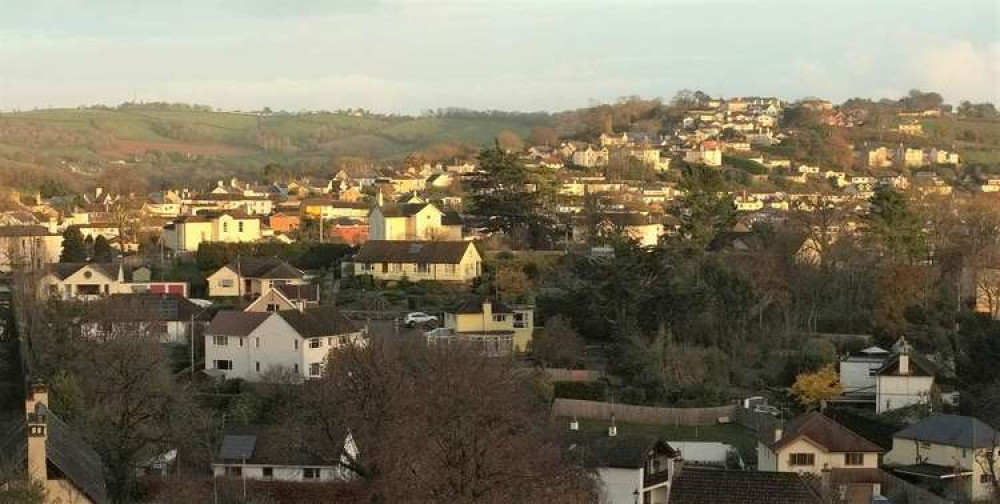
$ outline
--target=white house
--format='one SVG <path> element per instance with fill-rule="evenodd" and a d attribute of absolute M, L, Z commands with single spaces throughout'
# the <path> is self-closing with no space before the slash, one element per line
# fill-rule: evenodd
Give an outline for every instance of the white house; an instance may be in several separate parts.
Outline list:
<path fill-rule="evenodd" d="M 369 216 L 370 228 L 369 239 L 377 240 L 462 240 L 462 224 L 461 219 L 456 212 L 447 212 L 439 209 L 432 203 L 391 203 L 375 207 Z"/>
<path fill-rule="evenodd" d="M 305 446 L 316 441 L 309 434 L 290 430 L 279 426 L 248 425 L 232 427 L 225 432 L 219 449 L 212 461 L 212 468 L 214 477 L 227 477 L 259 481 L 312 482 L 346 481 L 353 478 L 353 473 L 345 467 L 360 454 L 352 435 L 347 430 L 343 434 L 341 463 L 335 464 L 318 456 Z"/>
<path fill-rule="evenodd" d="M 893 352 L 876 372 L 876 412 L 881 413 L 913 405 L 929 403 L 935 380 L 933 365 L 921 356 L 915 353 L 905 338 L 901 338 L 893 347 Z"/>
<path fill-rule="evenodd" d="M 572 160 L 575 165 L 586 167 L 597 167 L 607 165 L 609 160 L 609 151 L 605 148 L 596 149 L 588 145 L 585 149 L 577 150 L 572 153 Z"/>
<path fill-rule="evenodd" d="M 672 481 L 679 466 L 679 453 L 664 440 L 652 437 L 631 435 L 618 435 L 616 426 L 612 425 L 607 433 L 574 431 L 569 436 L 569 450 L 594 464 L 602 487 L 603 501 L 612 504 L 633 504 L 637 502 L 653 504 L 665 504 L 669 502 Z"/>
<path fill-rule="evenodd" d="M 260 217 L 227 212 L 180 217 L 164 227 L 164 242 L 167 247 L 178 252 L 195 252 L 200 244 L 204 242 L 227 242 L 231 243 L 252 242 L 260 240 L 263 235 Z"/>
<path fill-rule="evenodd" d="M 328 352 L 333 348 L 350 344 L 364 344 L 363 329 L 334 309 L 323 307 L 304 310 L 290 310 L 275 312 L 224 311 L 217 314 L 205 331 L 205 354 L 206 370 L 213 370 L 228 379 L 240 378 L 249 381 L 259 381 L 266 372 L 283 368 L 303 378 L 317 378 L 321 376 Z"/>
<path fill-rule="evenodd" d="M 839 371 L 840 383 L 845 397 L 870 402 L 875 400 L 876 384 L 876 374 L 890 354 L 887 350 L 874 346 L 845 356 L 839 361 Z"/>

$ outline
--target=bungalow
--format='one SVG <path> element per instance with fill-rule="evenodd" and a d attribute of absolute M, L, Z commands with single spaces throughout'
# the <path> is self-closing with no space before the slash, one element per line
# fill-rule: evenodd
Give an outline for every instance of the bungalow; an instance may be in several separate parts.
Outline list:
<path fill-rule="evenodd" d="M 365 243 L 357 253 L 348 261 L 344 262 L 344 275 L 355 276 L 368 275 L 378 280 L 401 280 L 405 278 L 413 281 L 428 280 L 458 282 L 469 282 L 482 275 L 482 257 L 475 245 L 468 241 L 449 241 L 373 240 Z"/>
<path fill-rule="evenodd" d="M 326 482 L 351 480 L 353 474 L 345 467 L 349 460 L 357 458 L 359 453 L 353 438 L 349 432 L 344 432 L 342 463 L 332 464 L 329 460 L 323 459 L 306 447 L 311 441 L 301 434 L 279 426 L 248 425 L 228 428 L 224 434 L 219 449 L 212 462 L 212 472 L 215 477 L 229 477 L 260 481 L 303 482 Z"/>
<path fill-rule="evenodd" d="M 188 284 L 183 282 L 155 282 L 147 277 L 134 275 L 135 271 L 129 269 L 120 264 L 104 263 L 59 263 L 50 265 L 48 271 L 39 279 L 38 296 L 64 300 L 77 299 L 93 299 L 114 294 L 140 294 L 144 293 L 175 294 L 184 297 L 188 296 Z"/>
<path fill-rule="evenodd" d="M 229 263 L 207 277 L 209 297 L 259 297 L 278 285 L 287 284 L 300 284 L 305 283 L 303 272 L 278 258 L 238 257 L 236 261 Z"/>
<path fill-rule="evenodd" d="M 477 297 L 468 299 L 452 311 L 445 312 L 443 327 L 424 333 L 430 345 L 458 341 L 472 344 L 484 354 L 489 356 L 502 355 L 510 355 L 516 352 L 526 352 L 531 341 L 534 329 L 533 314 L 533 307 L 508 305 L 495 299 Z"/>
<path fill-rule="evenodd" d="M 884 463 L 899 475 L 948 498 L 963 501 L 986 502 L 993 494 L 994 483 L 1000 475 L 988 461 L 1000 457 L 1000 433 L 985 423 L 973 417 L 942 414 L 933 414 L 920 422 L 898 432 L 893 437 L 892 448 L 885 456 Z"/>
<path fill-rule="evenodd" d="M 303 378 L 317 378 L 321 376 L 326 357 L 330 349 L 352 344 L 364 344 L 362 328 L 334 309 L 325 307 L 306 310 L 289 310 L 273 312 L 222 311 L 215 316 L 205 331 L 205 355 L 206 369 L 229 379 L 237 378 L 249 381 L 260 381 L 268 371 L 283 369 Z"/>

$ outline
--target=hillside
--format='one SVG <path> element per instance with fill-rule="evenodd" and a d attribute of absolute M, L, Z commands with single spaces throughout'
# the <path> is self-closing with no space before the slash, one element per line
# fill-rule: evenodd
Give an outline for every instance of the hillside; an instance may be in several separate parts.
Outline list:
<path fill-rule="evenodd" d="M 0 114 L 0 182 L 26 189 L 37 189 L 42 180 L 61 178 L 58 172 L 47 168 L 70 168 L 75 174 L 94 174 L 109 163 L 119 161 L 135 163 L 139 171 L 150 171 L 155 183 L 157 175 L 198 180 L 213 177 L 222 172 L 240 171 L 272 162 L 309 167 L 329 163 L 344 157 L 357 157 L 380 161 L 400 160 L 414 151 L 449 146 L 455 149 L 477 148 L 489 144 L 500 132 L 511 131 L 526 138 L 532 127 L 547 123 L 549 119 L 545 115 L 489 114 L 436 115 L 423 117 L 356 115 L 322 112 L 294 114 L 256 114 L 212 111 L 202 107 L 130 105 L 116 108 L 52 109 Z"/>

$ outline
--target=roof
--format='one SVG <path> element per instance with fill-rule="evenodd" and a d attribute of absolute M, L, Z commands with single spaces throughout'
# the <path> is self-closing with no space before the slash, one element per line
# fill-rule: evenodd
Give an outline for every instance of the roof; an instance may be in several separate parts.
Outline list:
<path fill-rule="evenodd" d="M 330 307 L 319 307 L 301 311 L 297 310 L 286 310 L 278 313 L 299 335 L 305 338 L 331 336 L 357 332 L 362 329 L 358 324 L 347 318 L 337 310 Z"/>
<path fill-rule="evenodd" d="M 227 428 L 220 447 L 215 456 L 215 462 L 244 462 L 248 464 L 330 466 L 335 465 L 306 450 L 306 444 L 295 430 L 281 426 L 259 425 L 245 425 Z"/>
<path fill-rule="evenodd" d="M 118 274 L 118 267 L 110 263 L 58 263 L 52 266 L 52 272 L 61 280 L 68 278 L 86 266 L 90 266 L 111 278 L 117 278 Z"/>
<path fill-rule="evenodd" d="M 850 430 L 820 412 L 813 412 L 797 417 L 786 425 L 781 439 L 772 445 L 774 449 L 779 449 L 801 437 L 804 437 L 821 446 L 830 452 L 844 453 L 849 452 L 883 452 L 882 448 Z"/>
<path fill-rule="evenodd" d="M 47 427 L 46 453 L 48 462 L 57 467 L 74 486 L 96 503 L 101 504 L 108 502 L 104 478 L 105 468 L 98 454 L 68 425 L 41 403 L 38 410 L 45 415 Z M 27 423 L 24 415 L 19 416 L 0 425 L 0 460 L 7 460 L 21 467 L 27 467 Z"/>
<path fill-rule="evenodd" d="M 280 284 L 273 287 L 289 300 L 300 300 L 310 302 L 319 302 L 319 286 L 311 284 Z"/>
<path fill-rule="evenodd" d="M 373 240 L 365 243 L 354 257 L 354 261 L 373 263 L 383 262 L 389 263 L 459 264 L 472 243 L 467 241 L 397 241 Z"/>
<path fill-rule="evenodd" d="M 236 261 L 230 262 L 226 267 L 238 273 L 245 278 L 288 279 L 301 279 L 305 275 L 302 271 L 292 266 L 283 260 L 276 257 L 241 257 Z"/>
<path fill-rule="evenodd" d="M 854 410 L 847 408 L 829 408 L 823 412 L 828 417 L 887 451 L 891 450 L 893 436 L 899 430 L 898 426 L 873 418 L 858 413 Z"/>
<path fill-rule="evenodd" d="M 996 442 L 1000 442 L 1000 433 L 979 419 L 967 416 L 943 414 L 933 414 L 920 422 L 900 431 L 895 434 L 895 438 L 909 439 L 936 444 L 969 448 L 984 448 L 991 447 Z"/>
<path fill-rule="evenodd" d="M 493 313 L 512 313 L 511 308 L 497 299 L 478 296 L 468 298 L 459 305 L 454 311 L 455 314 L 478 314 L 483 313 L 483 304 L 487 302 L 491 303 L 491 309 Z"/>
<path fill-rule="evenodd" d="M 222 311 L 215 316 L 205 331 L 205 335 L 236 336 L 245 337 L 251 333 L 262 323 L 272 315 L 272 313 L 264 312 Z"/>
<path fill-rule="evenodd" d="M 645 463 L 647 454 L 654 449 L 667 453 L 671 456 L 675 456 L 676 452 L 663 440 L 654 436 L 628 435 L 609 436 L 603 431 L 576 431 L 570 433 L 568 438 L 570 450 L 579 450 L 592 466 L 599 467 L 636 469 L 643 467 Z"/>
<path fill-rule="evenodd" d="M 909 352 L 909 372 L 906 376 L 929 376 L 933 377 L 935 375 L 934 371 L 935 367 L 932 363 L 922 356 L 914 352 Z M 900 354 L 896 353 L 886 359 L 876 373 L 881 376 L 904 376 L 899 373 L 899 362 Z"/>
<path fill-rule="evenodd" d="M 378 208 L 385 217 L 408 217 L 416 214 L 429 205 L 434 206 L 429 203 L 387 203 Z"/>
<path fill-rule="evenodd" d="M 441 224 L 449 226 L 458 225 L 462 225 L 463 221 L 459 213 L 454 211 L 445 211 L 442 216 L 441 220 Z"/>
<path fill-rule="evenodd" d="M 799 474 L 787 472 L 765 472 L 705 469 L 684 466 L 675 477 L 670 495 L 671 504 L 756 504 L 764 502 L 772 504 L 806 504 L 821 503 L 822 501 Z"/>
<path fill-rule="evenodd" d="M 180 295 L 174 294 L 135 293 L 137 294 L 115 294 L 97 301 L 93 306 L 93 310 L 88 309 L 87 314 L 98 314 L 98 320 L 106 320 L 109 316 L 112 320 L 127 321 L 188 321 L 193 317 L 204 318 L 206 314 L 201 307 Z"/>
<path fill-rule="evenodd" d="M 898 473 L 932 479 L 946 479 L 964 475 L 969 475 L 973 473 L 969 469 L 953 466 L 948 466 L 926 463 L 894 467 L 893 471 Z"/>

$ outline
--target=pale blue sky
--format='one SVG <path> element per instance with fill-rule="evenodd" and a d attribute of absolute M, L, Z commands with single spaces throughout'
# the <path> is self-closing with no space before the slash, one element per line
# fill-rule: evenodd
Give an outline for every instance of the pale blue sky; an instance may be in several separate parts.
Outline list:
<path fill-rule="evenodd" d="M 445 106 L 527 110 L 562 110 L 632 94 L 667 98 L 687 87 L 725 96 L 759 94 L 795 99 L 809 94 L 839 100 L 852 96 L 898 96 L 913 88 L 941 91 L 951 103 L 964 99 L 1000 101 L 1000 0 L 504 0 L 169 0 L 0 0 L 0 109 L 118 103 L 130 99 L 196 102 L 228 109 L 281 108 L 290 110 L 364 107 L 378 111 L 408 113 Z"/>

